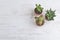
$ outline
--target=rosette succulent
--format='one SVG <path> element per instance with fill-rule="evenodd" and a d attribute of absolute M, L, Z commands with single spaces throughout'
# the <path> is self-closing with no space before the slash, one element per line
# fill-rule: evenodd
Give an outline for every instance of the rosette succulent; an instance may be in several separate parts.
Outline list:
<path fill-rule="evenodd" d="M 56 15 L 55 16 L 55 11 L 52 11 L 51 7 L 50 10 L 47 10 L 45 16 L 45 18 L 49 21 L 50 20 L 54 20 L 54 18 Z"/>
<path fill-rule="evenodd" d="M 43 10 L 43 9 L 40 4 L 36 4 L 36 8 L 34 10 L 36 14 L 41 14 Z"/>

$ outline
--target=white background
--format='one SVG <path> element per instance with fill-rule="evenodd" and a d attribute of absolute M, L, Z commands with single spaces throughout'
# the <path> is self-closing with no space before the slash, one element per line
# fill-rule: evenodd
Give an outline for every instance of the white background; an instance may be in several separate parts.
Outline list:
<path fill-rule="evenodd" d="M 60 0 L 0 0 L 0 40 L 60 40 Z M 54 19 L 56 20 L 52 21 L 45 21 L 45 24 L 42 26 L 38 26 L 34 23 L 33 19 L 33 15 L 35 6 L 36 3 L 40 3 L 42 6 L 43 8 L 44 6 L 44 11 L 48 10 L 46 9 L 53 8 L 51 9 L 56 10 L 56 17 Z M 44 13 L 45 13 L 46 12 L 44 12 Z"/>

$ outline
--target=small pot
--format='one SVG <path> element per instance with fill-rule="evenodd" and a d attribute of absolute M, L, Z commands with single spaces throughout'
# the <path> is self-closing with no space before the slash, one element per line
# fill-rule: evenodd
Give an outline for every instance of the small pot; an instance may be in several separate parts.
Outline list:
<path fill-rule="evenodd" d="M 37 11 L 36 7 L 34 10 L 37 15 L 38 13 L 38 15 L 42 13 L 42 9 L 41 12 Z"/>
<path fill-rule="evenodd" d="M 45 16 L 45 19 L 48 20 L 48 18 L 49 17 Z"/>

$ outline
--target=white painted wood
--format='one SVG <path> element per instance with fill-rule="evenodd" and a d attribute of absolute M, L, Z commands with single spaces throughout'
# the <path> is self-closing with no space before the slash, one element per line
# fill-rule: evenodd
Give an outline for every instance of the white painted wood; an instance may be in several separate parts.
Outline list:
<path fill-rule="evenodd" d="M 60 15 L 60 7 L 59 3 L 60 5 L 60 0 L 0 0 L 0 40 L 60 40 L 60 17 L 59 19 Z M 44 25 L 40 27 L 35 24 L 33 20 L 33 16 L 35 5 L 36 3 L 40 3 L 42 6 L 43 8 L 44 6 L 44 11 L 50 8 L 52 8 L 54 11 L 56 8 L 56 16 L 54 21 L 45 21 L 45 24 Z"/>

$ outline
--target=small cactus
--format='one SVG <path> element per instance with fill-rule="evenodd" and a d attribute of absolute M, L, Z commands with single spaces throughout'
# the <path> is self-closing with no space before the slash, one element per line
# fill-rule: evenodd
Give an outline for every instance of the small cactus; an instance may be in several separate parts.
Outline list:
<path fill-rule="evenodd" d="M 36 21 L 36 23 L 39 27 L 40 26 L 44 24 L 44 17 L 42 15 L 38 17 L 35 17 Z"/>

